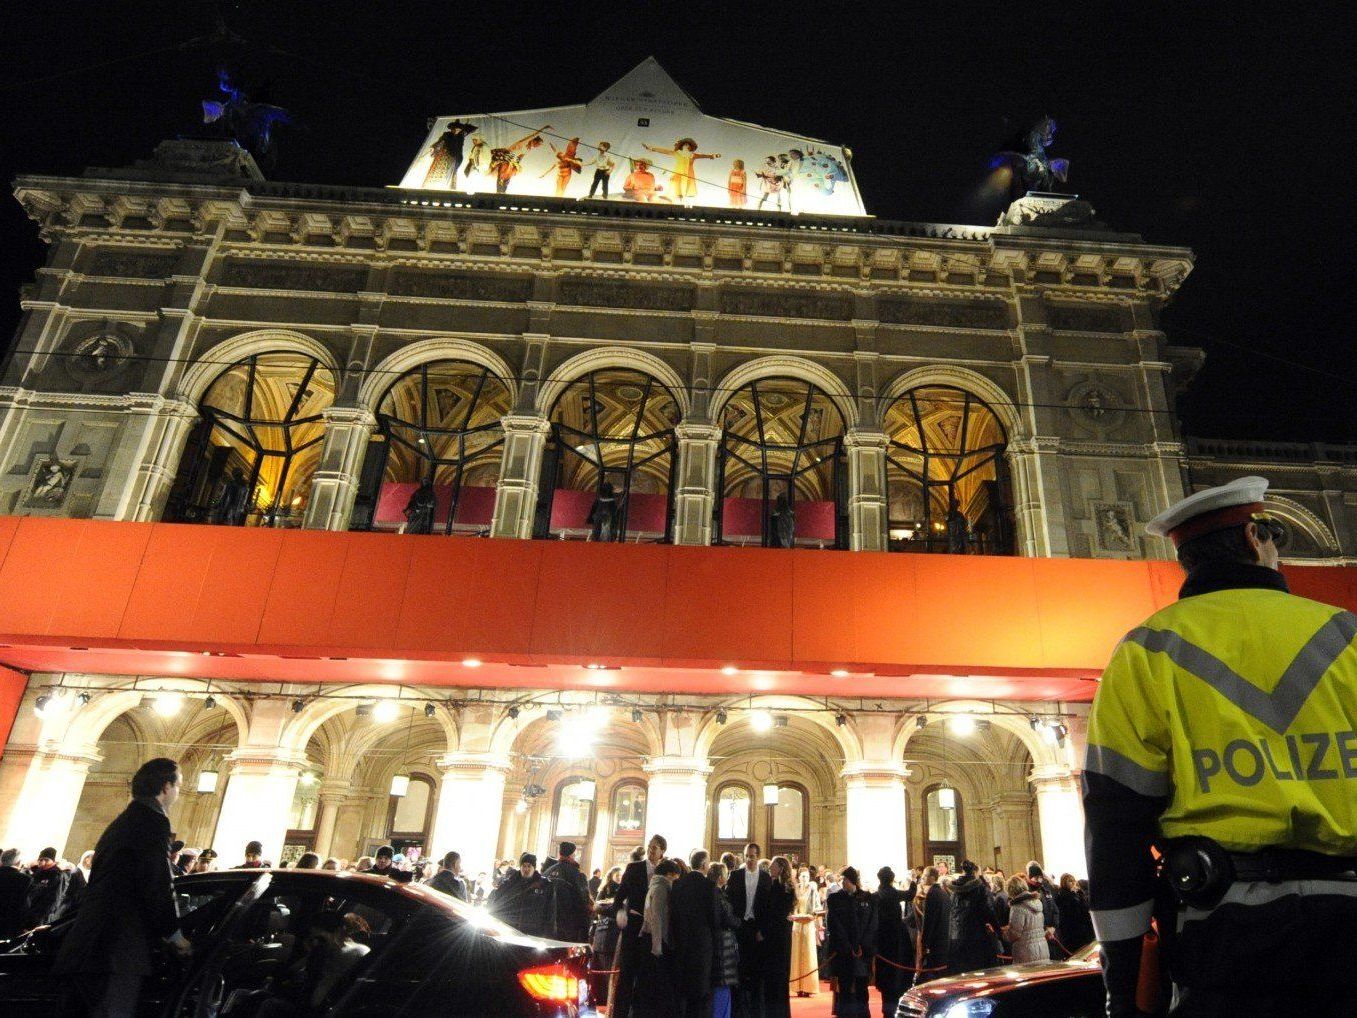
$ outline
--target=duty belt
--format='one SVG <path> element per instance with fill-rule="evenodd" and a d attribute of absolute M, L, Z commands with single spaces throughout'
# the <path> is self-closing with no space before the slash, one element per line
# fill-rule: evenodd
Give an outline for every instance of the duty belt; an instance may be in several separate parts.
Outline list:
<path fill-rule="evenodd" d="M 1357 871 L 1357 858 L 1326 855 L 1305 850 L 1274 848 L 1252 853 L 1229 853 L 1235 882 L 1263 881 L 1273 883 L 1289 880 L 1315 880 L 1336 878 Z"/>

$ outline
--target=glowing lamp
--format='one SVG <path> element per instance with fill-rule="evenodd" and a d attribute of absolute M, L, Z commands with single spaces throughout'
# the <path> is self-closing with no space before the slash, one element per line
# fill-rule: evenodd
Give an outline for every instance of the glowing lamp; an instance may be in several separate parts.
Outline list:
<path fill-rule="evenodd" d="M 596 788 L 596 782 L 592 780 L 582 780 L 576 783 L 576 796 L 578 800 L 591 802 L 595 800 Z"/>
<path fill-rule="evenodd" d="M 755 731 L 762 732 L 768 732 L 773 726 L 773 720 L 770 713 L 762 710 L 752 712 L 750 721 L 751 726 Z"/>
<path fill-rule="evenodd" d="M 209 769 L 200 771 L 197 778 L 196 791 L 201 794 L 213 794 L 217 791 L 219 779 L 219 771 Z"/>
<path fill-rule="evenodd" d="M 409 775 L 403 774 L 396 774 L 392 779 L 390 789 L 390 795 L 397 797 L 404 797 L 408 792 L 410 784 L 410 779 Z"/>
<path fill-rule="evenodd" d="M 949 719 L 949 726 L 954 734 L 961 736 L 969 736 L 975 733 L 977 729 L 977 720 L 969 715 L 958 715 Z"/>
<path fill-rule="evenodd" d="M 374 720 L 380 723 L 387 723 L 395 720 L 399 713 L 399 706 L 395 701 L 389 700 L 382 700 L 375 704 L 372 711 L 372 716 Z"/>
<path fill-rule="evenodd" d="M 153 708 L 155 713 L 163 717 L 171 717 L 177 714 L 182 707 L 183 699 L 182 693 L 162 693 L 154 699 Z"/>
<path fill-rule="evenodd" d="M 762 790 L 763 804 L 767 806 L 776 806 L 779 802 L 779 786 L 775 784 L 764 784 Z"/>
<path fill-rule="evenodd" d="M 956 794 L 955 789 L 948 787 L 941 787 L 937 793 L 937 801 L 940 808 L 946 810 L 954 810 L 956 807 Z"/>

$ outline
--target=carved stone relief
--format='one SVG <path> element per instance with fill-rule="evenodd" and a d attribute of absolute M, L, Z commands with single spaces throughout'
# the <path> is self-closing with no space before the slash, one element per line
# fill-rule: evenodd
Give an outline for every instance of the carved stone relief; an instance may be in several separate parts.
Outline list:
<path fill-rule="evenodd" d="M 1127 415 L 1126 402 L 1109 384 L 1094 380 L 1086 380 L 1074 386 L 1066 396 L 1066 408 L 1074 422 L 1085 429 L 1098 434 L 1106 434 L 1119 428 L 1125 421 Z"/>
<path fill-rule="evenodd" d="M 894 324 L 1000 330 L 1011 327 L 1011 315 L 1007 305 L 997 301 L 974 302 L 936 301 L 924 299 L 883 299 L 878 302 L 878 318 L 882 323 Z"/>
<path fill-rule="evenodd" d="M 726 289 L 722 294 L 720 309 L 723 314 L 765 317 L 816 319 L 835 321 L 850 321 L 853 314 L 853 298 L 848 295 L 821 295 L 791 292 L 740 289 Z"/>
<path fill-rule="evenodd" d="M 135 251 L 111 249 L 101 249 L 92 253 L 83 271 L 88 275 L 95 276 L 140 278 L 163 278 L 173 273 L 179 262 L 179 253 L 175 251 Z"/>
<path fill-rule="evenodd" d="M 78 466 L 76 460 L 64 460 L 52 456 L 34 462 L 22 503 L 23 508 L 49 511 L 59 509 L 65 501 Z"/>
<path fill-rule="evenodd" d="M 364 288 L 369 272 L 364 265 L 285 264 L 244 261 L 230 261 L 224 265 L 217 283 L 224 286 L 246 287 L 283 290 L 307 290 L 343 293 L 352 293 Z"/>
<path fill-rule="evenodd" d="M 565 278 L 558 284 L 557 299 L 558 304 L 592 307 L 621 308 L 679 312 L 692 310 L 695 305 L 694 288 L 681 286 L 661 287 L 583 278 Z"/>
<path fill-rule="evenodd" d="M 1091 506 L 1094 523 L 1095 546 L 1102 552 L 1112 554 L 1128 554 L 1136 551 L 1136 541 L 1133 529 L 1135 524 L 1132 508 L 1124 502 L 1094 502 Z"/>
<path fill-rule="evenodd" d="M 444 299 L 492 301 L 499 302 L 524 302 L 532 296 L 533 280 L 528 276 L 514 276 L 484 273 L 435 273 L 406 271 L 392 274 L 387 290 L 391 295 Z"/>

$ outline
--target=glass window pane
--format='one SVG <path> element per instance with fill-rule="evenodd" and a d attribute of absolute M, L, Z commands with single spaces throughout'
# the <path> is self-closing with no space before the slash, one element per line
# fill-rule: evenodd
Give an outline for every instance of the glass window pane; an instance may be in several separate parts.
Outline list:
<path fill-rule="evenodd" d="M 717 838 L 723 840 L 746 840 L 749 836 L 750 804 L 749 792 L 743 786 L 727 786 L 719 793 L 717 811 Z"/>
<path fill-rule="evenodd" d="M 954 798 L 955 808 L 944 809 L 941 803 L 940 789 L 936 789 L 928 793 L 926 798 L 927 828 L 928 840 L 936 842 L 955 842 L 959 840 L 959 824 L 960 802 L 959 796 Z"/>
<path fill-rule="evenodd" d="M 422 831 L 424 827 L 430 798 L 431 788 L 430 783 L 413 777 L 408 787 L 407 794 L 399 799 L 393 821 L 393 832 L 415 832 Z"/>
<path fill-rule="evenodd" d="M 782 840 L 799 841 L 802 837 L 804 829 L 804 796 L 800 789 L 782 785 L 779 790 L 779 801 L 773 809 L 773 840 Z"/>
<path fill-rule="evenodd" d="M 299 781 L 295 790 L 289 818 L 289 830 L 314 830 L 318 806 L 318 787 L 316 783 L 306 784 Z"/>
<path fill-rule="evenodd" d="M 578 796 L 580 782 L 572 781 L 561 789 L 555 832 L 556 837 L 588 837 L 593 799 L 582 799 Z"/>
<path fill-rule="evenodd" d="M 615 835 L 621 836 L 632 835 L 639 836 L 644 829 L 647 793 L 644 787 L 637 785 L 625 785 L 616 792 L 614 804 L 614 821 Z"/>

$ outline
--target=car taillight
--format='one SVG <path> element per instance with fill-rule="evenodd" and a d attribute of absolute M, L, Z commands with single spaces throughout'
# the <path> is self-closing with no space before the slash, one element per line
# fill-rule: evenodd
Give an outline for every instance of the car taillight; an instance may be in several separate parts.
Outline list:
<path fill-rule="evenodd" d="M 557 963 L 528 968 L 518 973 L 518 980 L 523 987 L 535 1000 L 559 1003 L 574 1003 L 578 1001 L 580 989 L 578 975 L 565 964 Z"/>

